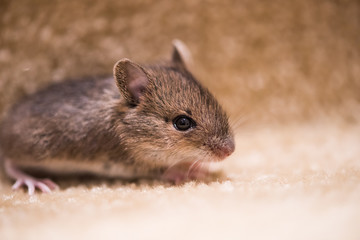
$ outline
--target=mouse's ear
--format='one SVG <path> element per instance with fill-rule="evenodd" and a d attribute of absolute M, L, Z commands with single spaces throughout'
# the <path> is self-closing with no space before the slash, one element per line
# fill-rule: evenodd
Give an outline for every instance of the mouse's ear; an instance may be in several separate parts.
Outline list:
<path fill-rule="evenodd" d="M 172 43 L 173 47 L 172 58 L 172 62 L 182 67 L 187 68 L 191 68 L 193 64 L 192 56 L 187 46 L 181 40 L 175 39 Z"/>
<path fill-rule="evenodd" d="M 122 95 L 126 100 L 129 104 L 136 105 L 138 104 L 143 93 L 149 81 L 149 79 L 144 69 L 139 65 L 126 58 L 123 58 L 116 63 L 113 70 L 116 83 Z"/>

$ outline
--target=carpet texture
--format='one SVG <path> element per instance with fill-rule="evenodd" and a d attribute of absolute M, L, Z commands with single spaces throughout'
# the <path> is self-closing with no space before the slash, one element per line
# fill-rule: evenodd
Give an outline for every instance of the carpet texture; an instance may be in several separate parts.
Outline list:
<path fill-rule="evenodd" d="M 176 186 L 157 181 L 143 180 L 132 182 L 89 178 L 55 179 L 61 189 L 50 194 L 39 194 L 29 197 L 25 190 L 11 191 L 11 181 L 0 172 L 0 239 L 328 239 L 360 239 L 360 1 L 352 0 L 343 1 L 277 0 L 264 2 L 256 0 L 226 1 L 157 1 L 143 0 L 123 1 L 61 1 L 29 0 L 7 1 L 2 0 L 0 6 L 0 117 L 4 115 L 17 100 L 51 83 L 77 77 L 111 74 L 114 62 L 124 57 L 143 63 L 170 57 L 171 41 L 176 38 L 183 40 L 193 53 L 194 61 L 193 72 L 217 97 L 229 113 L 236 137 L 236 152 L 221 164 L 212 166 L 222 172 L 222 176 L 207 183 L 195 181 Z"/>

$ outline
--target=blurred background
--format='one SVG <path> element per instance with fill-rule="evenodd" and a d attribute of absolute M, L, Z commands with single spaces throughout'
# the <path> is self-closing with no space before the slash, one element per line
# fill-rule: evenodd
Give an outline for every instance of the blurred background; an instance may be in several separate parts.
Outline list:
<path fill-rule="evenodd" d="M 360 4 L 357 0 L 318 0 L 288 0 L 259 1 L 250 0 L 202 1 L 196 0 L 174 1 L 161 0 L 157 1 L 146 0 L 116 1 L 107 0 L 95 1 L 86 0 L 72 1 L 21 0 L 13 1 L 0 0 L 0 111 L 1 115 L 18 99 L 50 83 L 83 76 L 111 74 L 113 65 L 119 58 L 127 57 L 142 64 L 170 58 L 172 39 L 177 38 L 183 40 L 192 51 L 195 63 L 193 72 L 204 84 L 212 90 L 228 111 L 234 123 L 244 120 L 248 123 L 278 123 L 314 120 L 332 120 L 355 123 L 360 119 Z"/>

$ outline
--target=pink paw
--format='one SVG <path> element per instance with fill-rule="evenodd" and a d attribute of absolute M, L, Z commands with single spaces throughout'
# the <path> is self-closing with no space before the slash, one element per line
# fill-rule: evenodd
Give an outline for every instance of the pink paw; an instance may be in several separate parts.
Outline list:
<path fill-rule="evenodd" d="M 17 179 L 15 183 L 11 188 L 15 190 L 18 189 L 22 186 L 27 186 L 29 195 L 33 195 L 35 191 L 35 188 L 37 188 L 41 190 L 41 191 L 45 193 L 49 193 L 53 190 L 55 190 L 59 188 L 58 185 L 49 179 L 37 179 L 30 177 L 23 177 L 25 178 L 21 178 Z"/>
<path fill-rule="evenodd" d="M 8 175 L 12 178 L 16 180 L 15 184 L 12 187 L 12 189 L 18 189 L 23 186 L 27 186 L 29 195 L 33 195 L 35 191 L 36 188 L 40 189 L 42 192 L 49 193 L 53 190 L 58 189 L 58 185 L 49 179 L 37 179 L 30 176 L 19 169 L 14 165 L 12 163 L 10 160 L 6 160 L 5 163 L 5 170 Z"/>
<path fill-rule="evenodd" d="M 165 171 L 165 172 L 162 177 L 163 180 L 169 181 L 174 183 L 177 185 L 187 181 L 196 180 L 204 181 L 208 179 L 209 175 L 209 173 L 208 169 L 203 167 L 202 163 L 198 163 L 196 162 L 195 164 L 185 163 L 177 165 L 174 166 Z"/>

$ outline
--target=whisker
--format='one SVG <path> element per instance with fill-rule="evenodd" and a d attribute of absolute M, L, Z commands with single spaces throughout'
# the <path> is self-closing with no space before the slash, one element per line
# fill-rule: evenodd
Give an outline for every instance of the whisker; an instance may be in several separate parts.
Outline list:
<path fill-rule="evenodd" d="M 243 115 L 244 116 L 241 116 L 235 120 L 230 120 L 230 125 L 233 129 L 237 129 L 243 127 L 248 121 L 249 123 L 249 117 L 247 117 Z"/>
<path fill-rule="evenodd" d="M 165 171 L 166 172 L 173 168 L 173 167 L 177 165 L 183 161 L 184 161 L 184 159 L 180 159 L 178 160 L 173 163 L 168 167 L 167 168 Z"/>
<path fill-rule="evenodd" d="M 197 168 L 197 164 L 202 160 L 200 159 L 198 159 L 192 163 L 189 168 L 187 174 L 188 179 L 192 172 L 194 172 Z"/>

